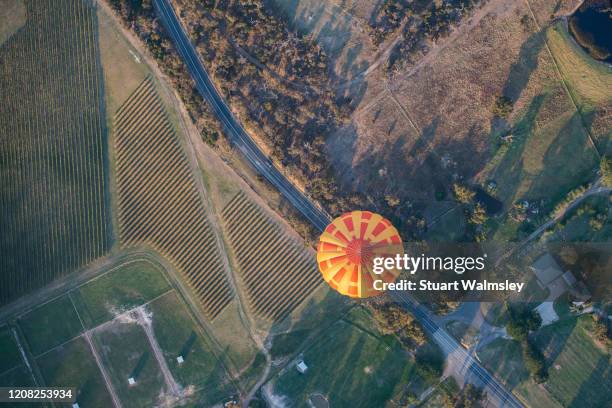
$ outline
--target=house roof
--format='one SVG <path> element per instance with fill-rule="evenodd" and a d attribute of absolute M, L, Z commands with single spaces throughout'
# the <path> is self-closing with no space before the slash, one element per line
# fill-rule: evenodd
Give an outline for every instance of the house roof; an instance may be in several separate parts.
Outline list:
<path fill-rule="evenodd" d="M 545 286 L 553 281 L 563 274 L 562 269 L 552 256 L 548 252 L 539 258 L 531 265 L 531 269 L 533 270 L 541 284 Z"/>

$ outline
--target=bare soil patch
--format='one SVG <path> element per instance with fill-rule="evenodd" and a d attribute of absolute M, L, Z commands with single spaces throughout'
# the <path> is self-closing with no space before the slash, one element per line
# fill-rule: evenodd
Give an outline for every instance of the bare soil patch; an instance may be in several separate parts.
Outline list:
<path fill-rule="evenodd" d="M 0 0 L 0 45 L 10 38 L 18 29 L 24 25 L 27 19 L 27 15 L 26 8 L 22 0 Z"/>

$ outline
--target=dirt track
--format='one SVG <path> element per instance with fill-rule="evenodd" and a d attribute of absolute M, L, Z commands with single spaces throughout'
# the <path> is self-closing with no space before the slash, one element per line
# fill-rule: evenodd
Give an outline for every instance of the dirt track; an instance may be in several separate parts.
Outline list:
<path fill-rule="evenodd" d="M 167 365 L 166 361 L 153 332 L 150 316 L 148 316 L 144 305 L 136 308 L 137 319 L 138 323 L 143 327 L 150 345 L 153 351 L 167 386 L 174 396 L 179 396 L 181 391 L 181 387 L 175 380 Z"/>

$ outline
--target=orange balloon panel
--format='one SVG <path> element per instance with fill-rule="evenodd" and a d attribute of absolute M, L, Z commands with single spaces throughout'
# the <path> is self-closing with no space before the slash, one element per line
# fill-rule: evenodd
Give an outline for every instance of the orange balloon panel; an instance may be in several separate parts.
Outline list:
<path fill-rule="evenodd" d="M 398 231 L 389 221 L 377 214 L 366 211 L 354 211 L 336 218 L 325 230 L 320 238 L 317 253 L 317 261 L 324 280 L 333 288 L 342 294 L 357 298 L 363 298 L 380 294 L 373 287 L 374 280 L 381 280 L 389 283 L 395 281 L 399 274 L 397 270 L 386 271 L 379 275 L 373 272 L 373 258 L 378 257 L 393 257 L 397 254 L 403 254 L 403 247 Z"/>

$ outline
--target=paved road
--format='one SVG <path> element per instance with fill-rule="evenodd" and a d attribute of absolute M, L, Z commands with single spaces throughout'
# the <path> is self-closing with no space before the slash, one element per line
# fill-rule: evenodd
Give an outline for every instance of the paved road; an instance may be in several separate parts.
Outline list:
<path fill-rule="evenodd" d="M 177 17 L 168 0 L 154 0 L 154 5 L 162 21 L 195 82 L 198 90 L 202 96 L 210 105 L 227 130 L 229 138 L 258 172 L 262 175 L 273 185 L 317 228 L 322 232 L 332 219 L 328 214 L 316 206 L 301 192 L 294 187 L 271 162 L 252 140 L 231 112 L 225 102 L 212 83 L 193 46 L 183 30 Z M 512 394 L 507 391 L 442 328 L 437 325 L 431 318 L 428 311 L 422 306 L 414 303 L 406 294 L 397 293 L 398 299 L 406 305 L 433 336 L 436 341 L 450 358 L 459 358 L 468 370 L 487 387 L 487 391 L 498 399 L 500 406 L 509 407 L 523 407 Z"/>
<path fill-rule="evenodd" d="M 321 231 L 328 225 L 331 220 L 330 216 L 318 207 L 291 183 L 282 174 L 252 140 L 232 113 L 223 99 L 216 89 L 199 59 L 196 51 L 181 26 L 175 13 L 168 0 L 154 0 L 154 5 L 163 23 L 173 40 L 180 55 L 185 63 L 195 82 L 198 90 L 202 96 L 210 105 L 224 126 L 231 141 L 241 152 L 256 170 L 281 192 L 284 197 L 310 222 Z"/>
<path fill-rule="evenodd" d="M 500 407 L 505 407 L 522 408 L 523 406 L 520 402 L 513 394 L 509 392 L 476 360 L 444 329 L 437 324 L 427 309 L 415 301 L 405 292 L 393 291 L 392 296 L 406 306 L 409 311 L 415 316 L 443 350 L 448 359 L 458 367 L 460 367 L 461 374 L 470 382 L 480 382 L 489 396 L 494 397 Z"/>

